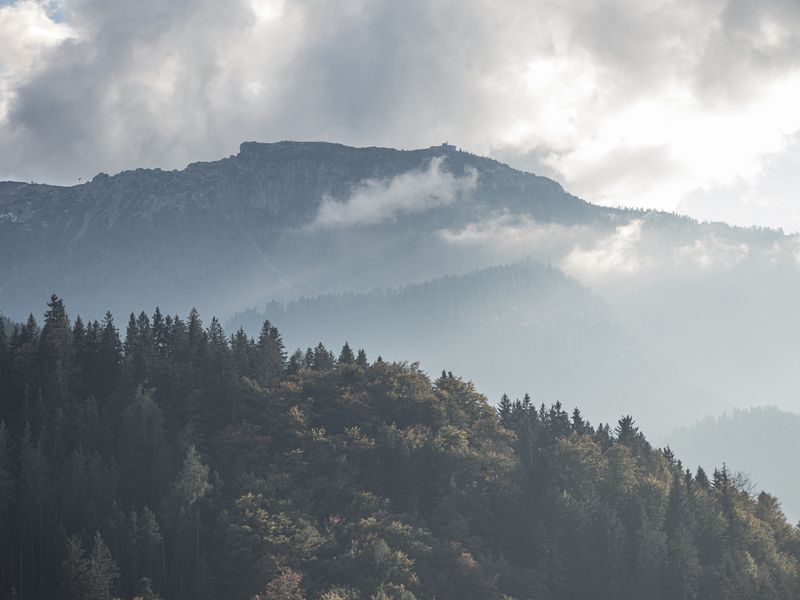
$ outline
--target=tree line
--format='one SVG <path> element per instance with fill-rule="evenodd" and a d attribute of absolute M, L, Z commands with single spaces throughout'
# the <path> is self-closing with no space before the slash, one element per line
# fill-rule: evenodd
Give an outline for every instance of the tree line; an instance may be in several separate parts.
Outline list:
<path fill-rule="evenodd" d="M 346 343 L 338 354 L 321 345 L 288 356 L 279 331 L 267 320 L 254 340 L 241 329 L 228 336 L 215 318 L 206 326 L 194 310 L 185 318 L 154 313 L 132 314 L 122 334 L 109 313 L 102 321 L 70 320 L 60 298 L 52 296 L 41 324 L 32 316 L 20 326 L 0 321 L 0 591 L 4 598 L 106 600 L 111 598 L 176 599 L 233 598 L 271 600 L 556 599 L 787 599 L 800 597 L 800 532 L 785 520 L 776 498 L 764 492 L 755 495 L 744 481 L 725 469 L 687 471 L 669 449 L 654 448 L 627 415 L 614 426 L 590 424 L 579 412 L 502 397 L 496 409 L 469 383 L 446 371 L 433 381 L 414 364 L 372 360 Z"/>

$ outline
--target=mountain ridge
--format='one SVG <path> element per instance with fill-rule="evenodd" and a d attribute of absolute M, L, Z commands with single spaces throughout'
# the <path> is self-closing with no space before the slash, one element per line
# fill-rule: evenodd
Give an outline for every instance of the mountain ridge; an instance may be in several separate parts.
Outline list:
<path fill-rule="evenodd" d="M 183 290 L 187 282 L 161 281 L 163 294 L 130 286 L 118 273 L 141 279 L 159 262 L 172 265 L 176 272 L 220 273 L 225 288 L 300 267 L 279 267 L 282 245 L 309 242 L 297 232 L 315 218 L 324 197 L 344 201 L 367 181 L 390 181 L 401 174 L 423 172 L 435 157 L 446 156 L 446 172 L 457 178 L 473 167 L 479 171 L 477 189 L 464 201 L 411 217 L 414 228 L 431 232 L 435 224 L 468 224 L 491 212 L 506 211 L 527 215 L 541 222 L 584 222 L 607 221 L 608 209 L 598 208 L 564 192 L 559 184 L 546 178 L 517 171 L 501 163 L 444 146 L 408 151 L 380 148 L 356 148 L 324 142 L 279 142 L 272 144 L 244 142 L 238 154 L 217 161 L 192 163 L 182 170 L 135 169 L 113 175 L 99 174 L 87 183 L 71 186 L 10 182 L 0 183 L 0 253 L 9 258 L 0 267 L 0 291 L 3 295 L 5 312 L 21 319 L 26 308 L 56 289 L 83 313 L 126 305 L 122 297 L 116 298 L 116 288 L 126 288 L 125 297 L 146 305 L 158 299 L 184 309 L 189 297 L 205 301 L 209 289 Z M 107 282 L 111 296 L 105 306 L 85 296 L 70 278 L 86 279 L 87 271 Z M 216 313 L 229 299 L 219 297 L 208 302 Z M 328 244 L 325 231 L 309 243 Z M 264 256 L 274 265 L 265 268 Z M 312 291 L 325 291 L 322 283 Z"/>

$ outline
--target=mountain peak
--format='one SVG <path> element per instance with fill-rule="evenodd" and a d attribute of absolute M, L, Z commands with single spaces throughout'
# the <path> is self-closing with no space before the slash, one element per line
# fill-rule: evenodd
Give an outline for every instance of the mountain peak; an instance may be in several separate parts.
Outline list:
<path fill-rule="evenodd" d="M 281 141 L 270 143 L 244 141 L 237 154 L 216 161 L 192 163 L 182 170 L 132 169 L 113 175 L 101 173 L 83 184 L 70 187 L 0 183 L 0 255 L 14 256 L 19 268 L 0 263 L 0 285 L 4 285 L 4 309 L 18 315 L 56 289 L 84 313 L 101 309 L 94 299 L 85 298 L 71 273 L 95 272 L 107 282 L 111 296 L 102 296 L 105 305 L 117 306 L 134 300 L 143 305 L 156 301 L 156 295 L 136 287 L 134 280 L 152 278 L 151 264 L 169 264 L 182 273 L 212 273 L 232 288 L 243 280 L 260 287 L 264 279 L 276 279 L 276 264 L 294 265 L 294 259 L 281 245 L 306 244 L 309 252 L 329 253 L 330 230 L 300 239 L 298 232 L 314 221 L 326 197 L 344 204 L 357 193 L 368 195 L 358 201 L 377 204 L 393 193 L 392 201 L 401 206 L 413 195 L 437 193 L 430 186 L 447 185 L 477 171 L 476 186 L 456 202 L 440 203 L 414 210 L 397 210 L 362 233 L 379 237 L 362 242 L 376 261 L 373 267 L 384 274 L 388 263 L 405 256 L 405 250 L 394 256 L 389 244 L 436 244 L 438 230 L 462 227 L 499 214 L 567 224 L 607 221 L 611 209 L 593 206 L 565 193 L 557 182 L 510 168 L 492 159 L 462 151 L 448 141 L 426 148 L 406 150 L 377 147 L 358 148 L 324 141 Z M 160 302 L 172 299 L 181 308 L 195 286 L 204 286 L 187 275 L 178 277 L 164 272 L 162 281 L 152 281 Z M 304 290 L 317 293 L 329 287 L 324 273 L 315 274 Z M 447 157 L 438 176 L 428 173 L 431 158 Z M 43 274 L 31 283 L 29 273 Z M 213 306 L 224 305 L 216 297 Z M 384 264 L 376 258 L 385 253 Z"/>

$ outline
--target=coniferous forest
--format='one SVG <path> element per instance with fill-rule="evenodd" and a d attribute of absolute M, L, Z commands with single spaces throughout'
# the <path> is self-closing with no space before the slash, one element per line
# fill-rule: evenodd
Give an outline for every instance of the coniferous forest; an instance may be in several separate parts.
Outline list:
<path fill-rule="evenodd" d="M 0 320 L 0 594 L 4 598 L 105 600 L 112 598 L 321 600 L 600 599 L 791 599 L 800 597 L 800 532 L 783 517 L 778 500 L 720 466 L 710 472 L 686 470 L 669 449 L 654 448 L 628 415 L 611 425 L 588 423 L 577 410 L 502 397 L 496 409 L 468 382 L 446 371 L 433 381 L 414 364 L 389 363 L 345 345 L 334 352 L 322 345 L 288 355 L 278 330 L 267 321 L 256 340 L 243 332 L 225 333 L 216 318 L 205 324 L 195 310 L 185 317 L 143 312 L 119 324 L 108 314 L 102 322 L 70 319 L 61 300 L 53 295 L 43 317 L 16 326 Z"/>

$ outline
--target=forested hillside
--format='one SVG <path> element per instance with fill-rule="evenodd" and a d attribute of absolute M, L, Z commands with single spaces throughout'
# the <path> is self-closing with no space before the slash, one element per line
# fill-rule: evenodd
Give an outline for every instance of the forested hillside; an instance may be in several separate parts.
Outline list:
<path fill-rule="evenodd" d="M 634 412 L 651 435 L 661 435 L 706 416 L 759 401 L 791 409 L 800 393 L 800 346 L 798 237 L 774 230 L 738 228 L 660 212 L 596 206 L 573 196 L 553 181 L 447 145 L 410 150 L 359 148 L 323 142 L 245 143 L 233 156 L 172 171 L 137 169 L 110 175 L 100 174 L 83 184 L 65 187 L 21 182 L 0 182 L 0 311 L 14 321 L 24 321 L 30 308 L 57 289 L 75 314 L 100 320 L 106 309 L 123 316 L 133 305 L 186 315 L 192 306 L 230 322 L 232 314 L 257 308 L 253 335 L 265 317 L 273 320 L 293 345 L 312 346 L 320 339 L 336 348 L 347 338 L 375 354 L 416 361 L 432 373 L 446 367 L 467 375 L 495 400 L 504 390 L 516 396 L 529 391 L 542 401 L 581 405 L 593 419 L 612 420 L 619 414 Z M 524 261 L 553 266 L 550 271 L 518 268 Z"/>
<path fill-rule="evenodd" d="M 306 347 L 319 341 L 332 346 L 347 338 L 371 353 L 379 352 L 394 360 L 419 361 L 423 369 L 435 372 L 444 368 L 467 374 L 495 401 L 504 393 L 522 396 L 526 391 L 546 401 L 579 406 L 595 419 L 611 420 L 639 405 L 639 419 L 662 434 L 695 418 L 697 402 L 709 397 L 683 384 L 675 371 L 627 331 L 606 302 L 553 266 L 530 261 L 483 269 L 460 275 L 439 278 L 399 288 L 380 289 L 364 294 L 334 294 L 298 299 L 287 303 L 271 302 L 262 309 L 239 313 L 229 320 L 231 330 L 243 326 L 248 333 L 255 336 L 266 318 L 278 327 L 290 347 Z"/>
<path fill-rule="evenodd" d="M 110 314 L 101 322 L 70 321 L 60 300 L 53 296 L 40 325 L 32 316 L 24 326 L 0 331 L 0 540 L 0 586 L 4 597 L 28 599 L 188 598 L 369 600 L 456 599 L 794 599 L 800 594 L 800 533 L 785 521 L 777 500 L 766 493 L 753 495 L 726 470 L 688 472 L 670 451 L 653 448 L 628 416 L 613 426 L 591 425 L 576 412 L 503 398 L 495 411 L 472 385 L 446 371 L 434 381 L 413 365 L 388 362 L 344 346 L 335 354 L 323 346 L 287 357 L 279 331 L 267 322 L 253 341 L 242 330 L 228 337 L 216 319 L 205 325 L 198 316 L 133 315 L 121 334 Z"/>
<path fill-rule="evenodd" d="M 780 497 L 787 514 L 793 521 L 800 520 L 800 462 L 796 448 L 800 434 L 800 415 L 768 406 L 733 411 L 717 417 L 707 417 L 691 426 L 678 429 L 664 438 L 688 465 L 707 464 L 721 464 L 725 460 L 732 470 L 745 472 L 759 486 L 765 487 Z"/>

